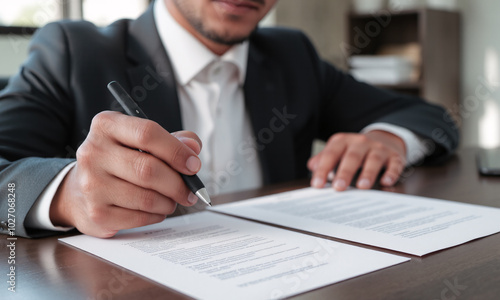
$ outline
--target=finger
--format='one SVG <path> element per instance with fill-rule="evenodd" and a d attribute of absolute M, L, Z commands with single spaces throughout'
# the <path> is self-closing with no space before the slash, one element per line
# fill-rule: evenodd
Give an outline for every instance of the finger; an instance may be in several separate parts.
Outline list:
<path fill-rule="evenodd" d="M 153 190 L 142 188 L 117 178 L 114 178 L 108 186 L 110 190 L 115 191 L 110 196 L 110 205 L 112 205 L 133 210 L 143 211 L 144 212 L 162 215 L 167 215 L 171 214 L 175 211 L 177 203 L 171 199 Z"/>
<path fill-rule="evenodd" d="M 395 156 L 391 156 L 387 165 L 387 168 L 382 177 L 380 181 L 381 185 L 388 187 L 393 186 L 397 181 L 401 175 L 404 169 L 406 163 L 405 160 L 398 155 L 393 155 Z"/>
<path fill-rule="evenodd" d="M 308 169 L 312 172 L 314 172 L 317 168 L 320 158 L 320 154 L 319 154 L 309 159 L 308 164 Z M 327 176 L 326 181 L 329 182 L 333 181 L 334 175 L 335 174 L 333 170 L 332 170 L 328 172 Z M 312 183 L 311 184 L 312 186 Z"/>
<path fill-rule="evenodd" d="M 191 175 L 197 173 L 201 167 L 201 162 L 197 155 L 194 151 L 164 129 L 158 124 L 152 121 L 129 116 L 114 112 L 102 112 L 94 117 L 91 128 L 98 133 L 105 135 L 124 145 L 131 148 L 144 150 L 163 161 L 176 170 L 185 174 Z"/>
<path fill-rule="evenodd" d="M 316 170 L 319 160 L 320 155 L 317 155 L 309 159 L 308 164 L 308 169 L 313 172 Z M 333 170 L 332 170 L 328 173 L 327 177 L 327 181 L 333 181 L 334 176 L 335 174 Z"/>
<path fill-rule="evenodd" d="M 318 160 L 319 154 L 316 155 L 310 158 L 309 159 L 307 163 L 307 167 L 310 171 L 314 171 L 316 169 Z"/>
<path fill-rule="evenodd" d="M 107 160 L 102 164 L 108 174 L 142 188 L 152 190 L 184 206 L 192 206 L 195 202 L 191 195 L 189 190 L 182 179 L 179 173 L 153 155 L 124 147 L 117 147 L 113 151 L 113 155 L 109 155 Z"/>
<path fill-rule="evenodd" d="M 336 167 L 340 160 L 345 150 L 346 146 L 345 142 L 341 139 L 331 138 L 325 147 L 318 156 L 315 168 L 313 171 L 311 182 L 311 186 L 318 188 L 322 188 L 325 184 L 327 180 L 328 174 Z"/>
<path fill-rule="evenodd" d="M 366 157 L 363 166 L 362 171 L 356 184 L 357 188 L 364 189 L 369 189 L 373 186 L 378 175 L 383 167 L 387 162 L 388 158 L 386 153 L 381 148 L 377 148 L 371 150 Z"/>
<path fill-rule="evenodd" d="M 338 191 L 343 191 L 347 189 L 357 171 L 360 169 L 364 161 L 368 151 L 368 148 L 367 144 L 355 144 L 347 149 L 340 163 L 335 176 L 333 183 L 333 188 Z"/>

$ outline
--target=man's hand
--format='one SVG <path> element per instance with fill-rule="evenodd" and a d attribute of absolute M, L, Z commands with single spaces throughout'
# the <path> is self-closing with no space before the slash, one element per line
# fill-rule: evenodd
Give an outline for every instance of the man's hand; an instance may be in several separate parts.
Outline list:
<path fill-rule="evenodd" d="M 356 183 L 356 187 L 362 189 L 368 189 L 373 186 L 378 175 L 383 168 L 385 169 L 380 181 L 381 185 L 388 187 L 396 183 L 406 164 L 406 151 L 404 141 L 398 137 L 390 133 L 383 131 L 371 131 L 365 134 L 361 134 L 341 133 L 333 135 L 328 141 L 324 149 L 308 161 L 308 168 L 313 172 L 311 183 L 313 187 L 320 188 L 324 186 L 330 173 L 338 166 L 338 167 L 332 179 L 334 189 L 341 191 L 347 189 L 357 171 L 361 168 L 361 172 Z"/>
<path fill-rule="evenodd" d="M 179 132 L 171 134 L 152 121 L 131 117 L 115 112 L 102 112 L 93 119 L 89 135 L 77 151 L 77 163 L 66 176 L 54 197 L 50 210 L 50 217 L 53 224 L 61 226 L 73 226 L 83 233 L 104 238 L 114 236 L 119 230 L 143 226 L 160 222 L 169 214 L 173 213 L 177 203 L 186 206 L 194 205 L 198 198 L 189 191 L 178 172 L 190 175 L 197 173 L 202 165 L 198 157 L 201 147 L 201 141 L 193 132 Z M 135 150 L 140 148 L 143 152 Z"/>

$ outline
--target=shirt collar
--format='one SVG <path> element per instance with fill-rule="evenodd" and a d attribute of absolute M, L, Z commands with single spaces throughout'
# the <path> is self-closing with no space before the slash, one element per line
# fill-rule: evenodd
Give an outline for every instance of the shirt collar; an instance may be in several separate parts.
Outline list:
<path fill-rule="evenodd" d="M 166 7 L 164 1 L 159 0 L 155 2 L 154 12 L 155 22 L 161 40 L 169 56 L 179 84 L 186 85 L 209 64 L 215 61 L 226 61 L 234 63 L 237 66 L 239 74 L 239 82 L 242 86 L 245 80 L 248 55 L 248 40 L 242 43 L 234 46 L 223 55 L 219 56 L 212 52 L 185 29 L 175 21 Z"/>

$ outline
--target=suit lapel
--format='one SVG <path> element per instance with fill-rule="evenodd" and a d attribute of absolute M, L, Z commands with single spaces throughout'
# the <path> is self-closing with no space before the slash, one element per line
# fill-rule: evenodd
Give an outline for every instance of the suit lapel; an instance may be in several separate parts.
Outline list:
<path fill-rule="evenodd" d="M 180 108 L 174 74 L 170 61 L 163 45 L 157 32 L 154 20 L 153 5 L 151 5 L 147 12 L 139 18 L 131 23 L 127 52 L 129 59 L 133 62 L 133 66 L 127 70 L 129 81 L 128 89 L 134 99 L 150 119 L 155 121 L 167 130 L 171 132 L 177 131 L 182 129 L 182 124 Z"/>
<path fill-rule="evenodd" d="M 245 87 L 245 100 L 247 109 L 249 113 L 257 143 L 257 147 L 264 175 L 264 182 L 269 183 L 295 179 L 294 152 L 293 138 L 290 123 L 286 124 L 280 117 L 287 106 L 285 85 L 283 79 L 284 77 L 278 65 L 268 58 L 251 42 L 249 52 L 249 57 Z"/>

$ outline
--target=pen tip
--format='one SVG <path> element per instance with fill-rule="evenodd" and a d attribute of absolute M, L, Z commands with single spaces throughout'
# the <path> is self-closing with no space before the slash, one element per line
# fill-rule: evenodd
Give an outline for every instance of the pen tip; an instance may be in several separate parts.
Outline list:
<path fill-rule="evenodd" d="M 204 187 L 196 192 L 196 196 L 200 199 L 206 204 L 209 206 L 212 206 L 210 198 L 208 193 Z"/>

